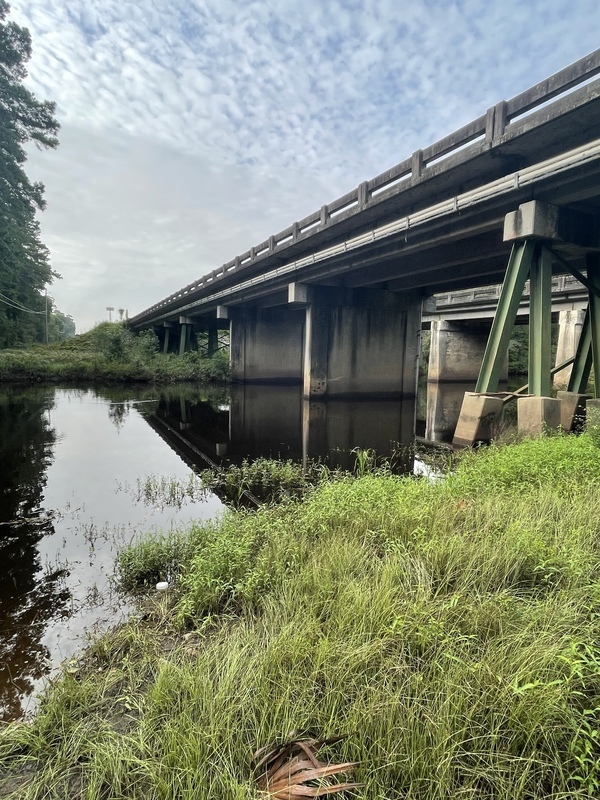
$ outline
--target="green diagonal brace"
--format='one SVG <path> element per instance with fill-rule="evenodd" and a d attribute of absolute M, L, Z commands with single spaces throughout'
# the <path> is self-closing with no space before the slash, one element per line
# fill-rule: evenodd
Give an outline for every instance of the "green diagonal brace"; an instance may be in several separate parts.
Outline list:
<path fill-rule="evenodd" d="M 528 373 L 529 392 L 539 397 L 549 397 L 551 393 L 551 326 L 552 254 L 547 248 L 541 246 L 536 249 L 530 269 L 530 299 L 529 332 Z"/>
<path fill-rule="evenodd" d="M 585 393 L 588 384 L 592 363 L 592 341 L 590 321 L 589 306 L 587 307 L 585 316 L 570 377 L 567 386 L 567 391 L 581 394 Z"/>
<path fill-rule="evenodd" d="M 507 352 L 519 305 L 532 262 L 536 245 L 531 239 L 513 245 L 497 308 L 483 358 L 475 392 L 492 392 L 497 391 L 500 375 Z"/>
<path fill-rule="evenodd" d="M 589 301 L 589 313 L 591 334 L 592 352 L 592 357 L 594 369 L 594 380 L 595 394 L 596 398 L 600 398 L 600 291 L 600 254 L 596 253 L 588 253 L 586 256 L 587 277 L 590 284 Z"/>

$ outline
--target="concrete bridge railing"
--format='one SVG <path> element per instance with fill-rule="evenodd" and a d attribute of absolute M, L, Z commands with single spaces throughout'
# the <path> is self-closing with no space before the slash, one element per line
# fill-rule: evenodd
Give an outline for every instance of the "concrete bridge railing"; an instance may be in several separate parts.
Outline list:
<path fill-rule="evenodd" d="M 600 49 L 514 97 L 497 103 L 476 119 L 426 148 L 417 150 L 411 156 L 302 219 L 275 234 L 132 318 L 129 323 L 140 328 L 158 312 L 176 312 L 180 305 L 229 276 L 244 272 L 277 254 L 285 255 L 288 248 L 308 241 L 314 236 L 332 229 L 341 222 L 376 208 L 382 213 L 384 204 L 419 184 L 440 176 L 476 158 L 493 147 L 508 144 L 522 135 L 589 102 L 592 96 L 600 96 L 600 81 L 589 85 L 589 81 L 600 73 Z"/>

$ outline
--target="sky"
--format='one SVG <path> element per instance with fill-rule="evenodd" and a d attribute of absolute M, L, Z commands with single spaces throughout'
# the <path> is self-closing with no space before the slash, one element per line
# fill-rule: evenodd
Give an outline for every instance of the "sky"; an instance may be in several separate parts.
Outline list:
<path fill-rule="evenodd" d="M 107 306 L 126 309 L 131 317 L 230 259 L 485 112 L 490 105 L 509 98 L 600 46 L 600 2 L 593 0 L 279 0 L 13 0 L 10 18 L 30 29 L 34 46 L 26 85 L 40 98 L 56 101 L 60 146 L 54 151 L 31 150 L 26 169 L 30 178 L 45 183 L 47 208 L 40 216 L 43 242 L 50 248 L 53 269 L 63 276 L 49 288 L 59 309 L 74 318 L 80 333 L 108 317 Z"/>

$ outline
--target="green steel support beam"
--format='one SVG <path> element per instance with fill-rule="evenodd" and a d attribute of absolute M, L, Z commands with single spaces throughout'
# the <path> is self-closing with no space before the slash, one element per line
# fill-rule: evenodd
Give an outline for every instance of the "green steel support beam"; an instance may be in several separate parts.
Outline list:
<path fill-rule="evenodd" d="M 538 246 L 535 251 L 530 270 L 530 299 L 529 332 L 528 375 L 529 392 L 539 397 L 551 397 L 551 306 L 552 254 L 546 247 Z"/>
<path fill-rule="evenodd" d="M 595 394 L 596 398 L 600 398 L 600 281 L 600 254 L 596 253 L 588 253 L 586 256 L 586 263 L 587 277 L 590 284 L 589 301 L 589 313 L 591 334 L 592 352 L 592 358 L 594 369 L 594 380 Z"/>
<path fill-rule="evenodd" d="M 553 256 L 554 260 L 561 264 L 581 283 L 589 290 L 587 291 L 594 293 L 598 296 L 600 296 L 600 286 L 595 286 L 588 281 L 587 277 L 569 263 L 558 253 L 551 248 L 549 248 Z"/>
<path fill-rule="evenodd" d="M 567 387 L 567 391 L 581 394 L 585 393 L 588 384 L 592 363 L 592 343 L 589 307 L 587 308 L 585 316 L 569 381 Z"/>
<path fill-rule="evenodd" d="M 536 244 L 532 239 L 513 244 L 511 253 L 497 308 L 486 347 L 475 391 L 480 392 L 493 392 L 497 391 L 501 371 L 507 352 L 519 305 L 532 262 Z"/>

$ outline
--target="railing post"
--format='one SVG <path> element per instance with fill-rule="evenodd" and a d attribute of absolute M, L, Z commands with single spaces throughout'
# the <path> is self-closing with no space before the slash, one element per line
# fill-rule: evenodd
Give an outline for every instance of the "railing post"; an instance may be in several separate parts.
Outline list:
<path fill-rule="evenodd" d="M 359 208 L 363 209 L 367 205 L 368 199 L 368 183 L 366 181 L 358 185 L 358 204 Z"/>
<path fill-rule="evenodd" d="M 423 170 L 423 151 L 419 149 L 413 153 L 411 162 L 412 166 L 412 179 L 414 180 L 420 178 L 422 174 Z"/>

